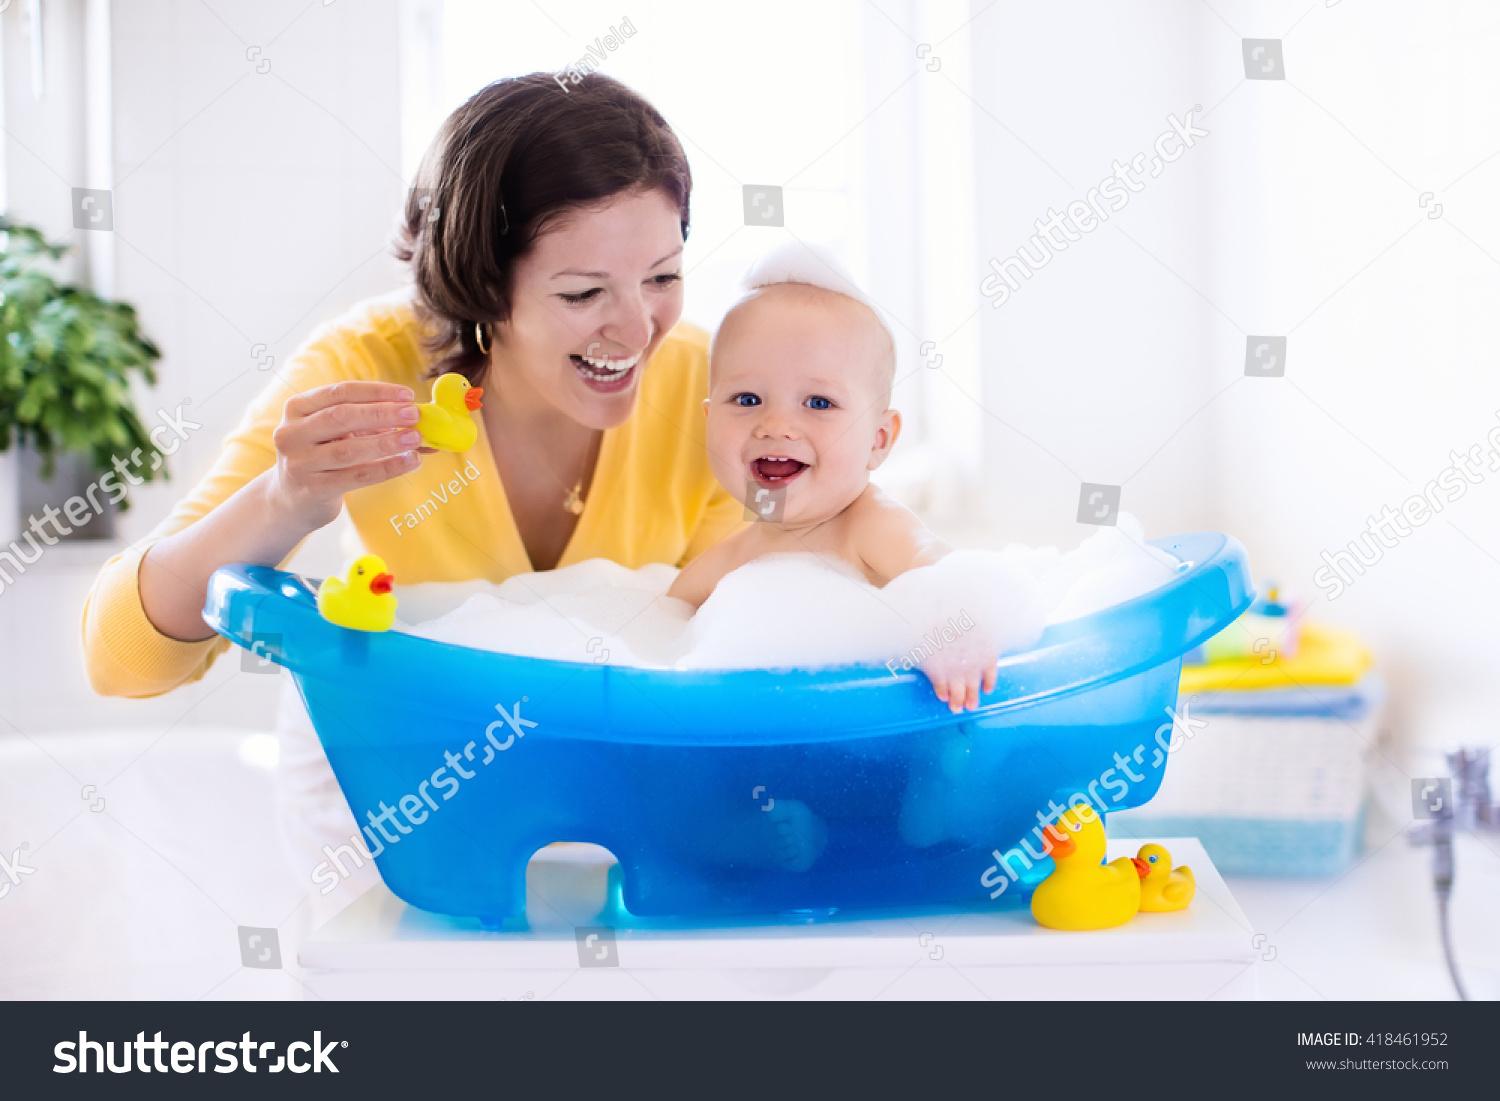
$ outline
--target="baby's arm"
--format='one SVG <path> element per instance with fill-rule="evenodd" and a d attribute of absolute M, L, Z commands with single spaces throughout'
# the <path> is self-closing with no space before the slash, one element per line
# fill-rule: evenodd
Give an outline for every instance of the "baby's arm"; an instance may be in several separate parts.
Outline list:
<path fill-rule="evenodd" d="M 954 549 L 931 533 L 912 512 L 874 489 L 862 498 L 852 518 L 850 536 L 857 554 L 870 570 L 881 579 L 882 586 L 908 571 L 937 564 Z M 969 631 L 946 643 L 921 662 L 921 669 L 929 679 L 939 700 L 948 704 L 953 713 L 978 708 L 980 693 L 994 690 L 998 652 L 990 631 Z M 919 635 L 938 627 L 940 623 L 912 623 Z M 956 605 L 946 611 L 957 617 L 962 610 Z"/>
<path fill-rule="evenodd" d="M 680 571 L 666 595 L 689 603 L 696 611 L 713 592 L 719 582 L 733 566 L 734 555 L 730 545 L 736 537 L 731 536 L 701 553 Z"/>

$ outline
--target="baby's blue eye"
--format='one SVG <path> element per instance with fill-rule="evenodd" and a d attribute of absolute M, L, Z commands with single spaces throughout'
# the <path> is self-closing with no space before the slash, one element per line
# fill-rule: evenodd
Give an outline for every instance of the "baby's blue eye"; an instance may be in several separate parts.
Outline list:
<path fill-rule="evenodd" d="M 820 396 L 815 396 L 808 399 L 806 403 L 811 409 L 824 410 L 832 408 L 833 404 L 831 400 Z"/>
<path fill-rule="evenodd" d="M 731 400 L 736 404 L 743 407 L 752 407 L 760 404 L 760 400 L 757 395 L 749 393 L 742 393 L 734 396 Z"/>

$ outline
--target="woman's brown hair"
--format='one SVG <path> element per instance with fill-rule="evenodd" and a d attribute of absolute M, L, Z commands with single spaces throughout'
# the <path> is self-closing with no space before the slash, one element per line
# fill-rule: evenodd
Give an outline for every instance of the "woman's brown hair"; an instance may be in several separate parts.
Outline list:
<path fill-rule="evenodd" d="M 456 370 L 472 381 L 488 361 L 479 346 L 476 323 L 484 324 L 488 346 L 495 327 L 511 317 L 514 265 L 559 213 L 600 204 L 621 193 L 662 189 L 679 207 L 684 238 L 689 228 L 690 171 L 682 147 L 663 117 L 640 95 L 617 80 L 595 72 L 565 84 L 546 72 L 497 81 L 481 90 L 449 116 L 424 158 L 407 201 L 395 252 L 413 267 L 418 315 L 431 328 L 432 376 Z"/>

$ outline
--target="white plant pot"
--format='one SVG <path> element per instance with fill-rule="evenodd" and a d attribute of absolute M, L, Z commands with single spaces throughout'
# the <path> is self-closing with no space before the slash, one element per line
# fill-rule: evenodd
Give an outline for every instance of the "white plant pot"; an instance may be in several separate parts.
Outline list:
<path fill-rule="evenodd" d="M 11 482 L 15 486 L 16 504 L 11 513 L 14 518 L 11 526 L 18 532 L 29 516 L 44 517 L 48 506 L 61 514 L 67 501 L 73 496 L 84 497 L 89 486 L 100 478 L 86 457 L 72 453 L 59 453 L 54 456 L 54 473 L 48 480 L 41 477 L 42 458 L 30 448 L 15 449 L 15 475 Z M 96 489 L 94 497 L 103 504 L 103 511 L 96 514 L 90 507 L 82 524 L 71 524 L 65 517 L 57 520 L 56 534 L 70 542 L 76 541 L 108 539 L 113 536 L 116 510 L 109 503 L 109 493 Z M 61 534 L 64 527 L 68 528 L 69 534 Z"/>

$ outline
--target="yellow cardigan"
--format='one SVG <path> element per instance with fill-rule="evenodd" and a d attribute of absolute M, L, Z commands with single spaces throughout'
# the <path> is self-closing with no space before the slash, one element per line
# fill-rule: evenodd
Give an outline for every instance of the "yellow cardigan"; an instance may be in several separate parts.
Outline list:
<path fill-rule="evenodd" d="M 191 525 L 276 461 L 273 434 L 290 395 L 344 379 L 391 381 L 412 387 L 418 401 L 428 400 L 432 382 L 408 291 L 362 303 L 343 317 L 319 329 L 249 407 L 239 426 L 229 434 L 213 467 L 149 535 L 105 564 L 88 595 L 83 614 L 83 647 L 90 682 L 100 694 L 133 697 L 155 696 L 203 677 L 228 640 L 179 641 L 158 632 L 143 612 L 138 585 L 139 562 L 152 543 Z M 707 395 L 707 334 L 682 324 L 670 333 L 643 372 L 636 410 L 625 424 L 605 431 L 590 494 L 558 566 L 603 556 L 632 568 L 659 562 L 682 565 L 743 524 L 743 505 L 715 482 L 706 458 L 702 401 Z M 480 429 L 477 446 L 463 455 L 441 452 L 424 455 L 419 471 L 346 494 L 343 501 L 366 549 L 382 557 L 399 583 L 485 579 L 496 582 L 533 570 L 510 511 L 482 421 Z"/>

